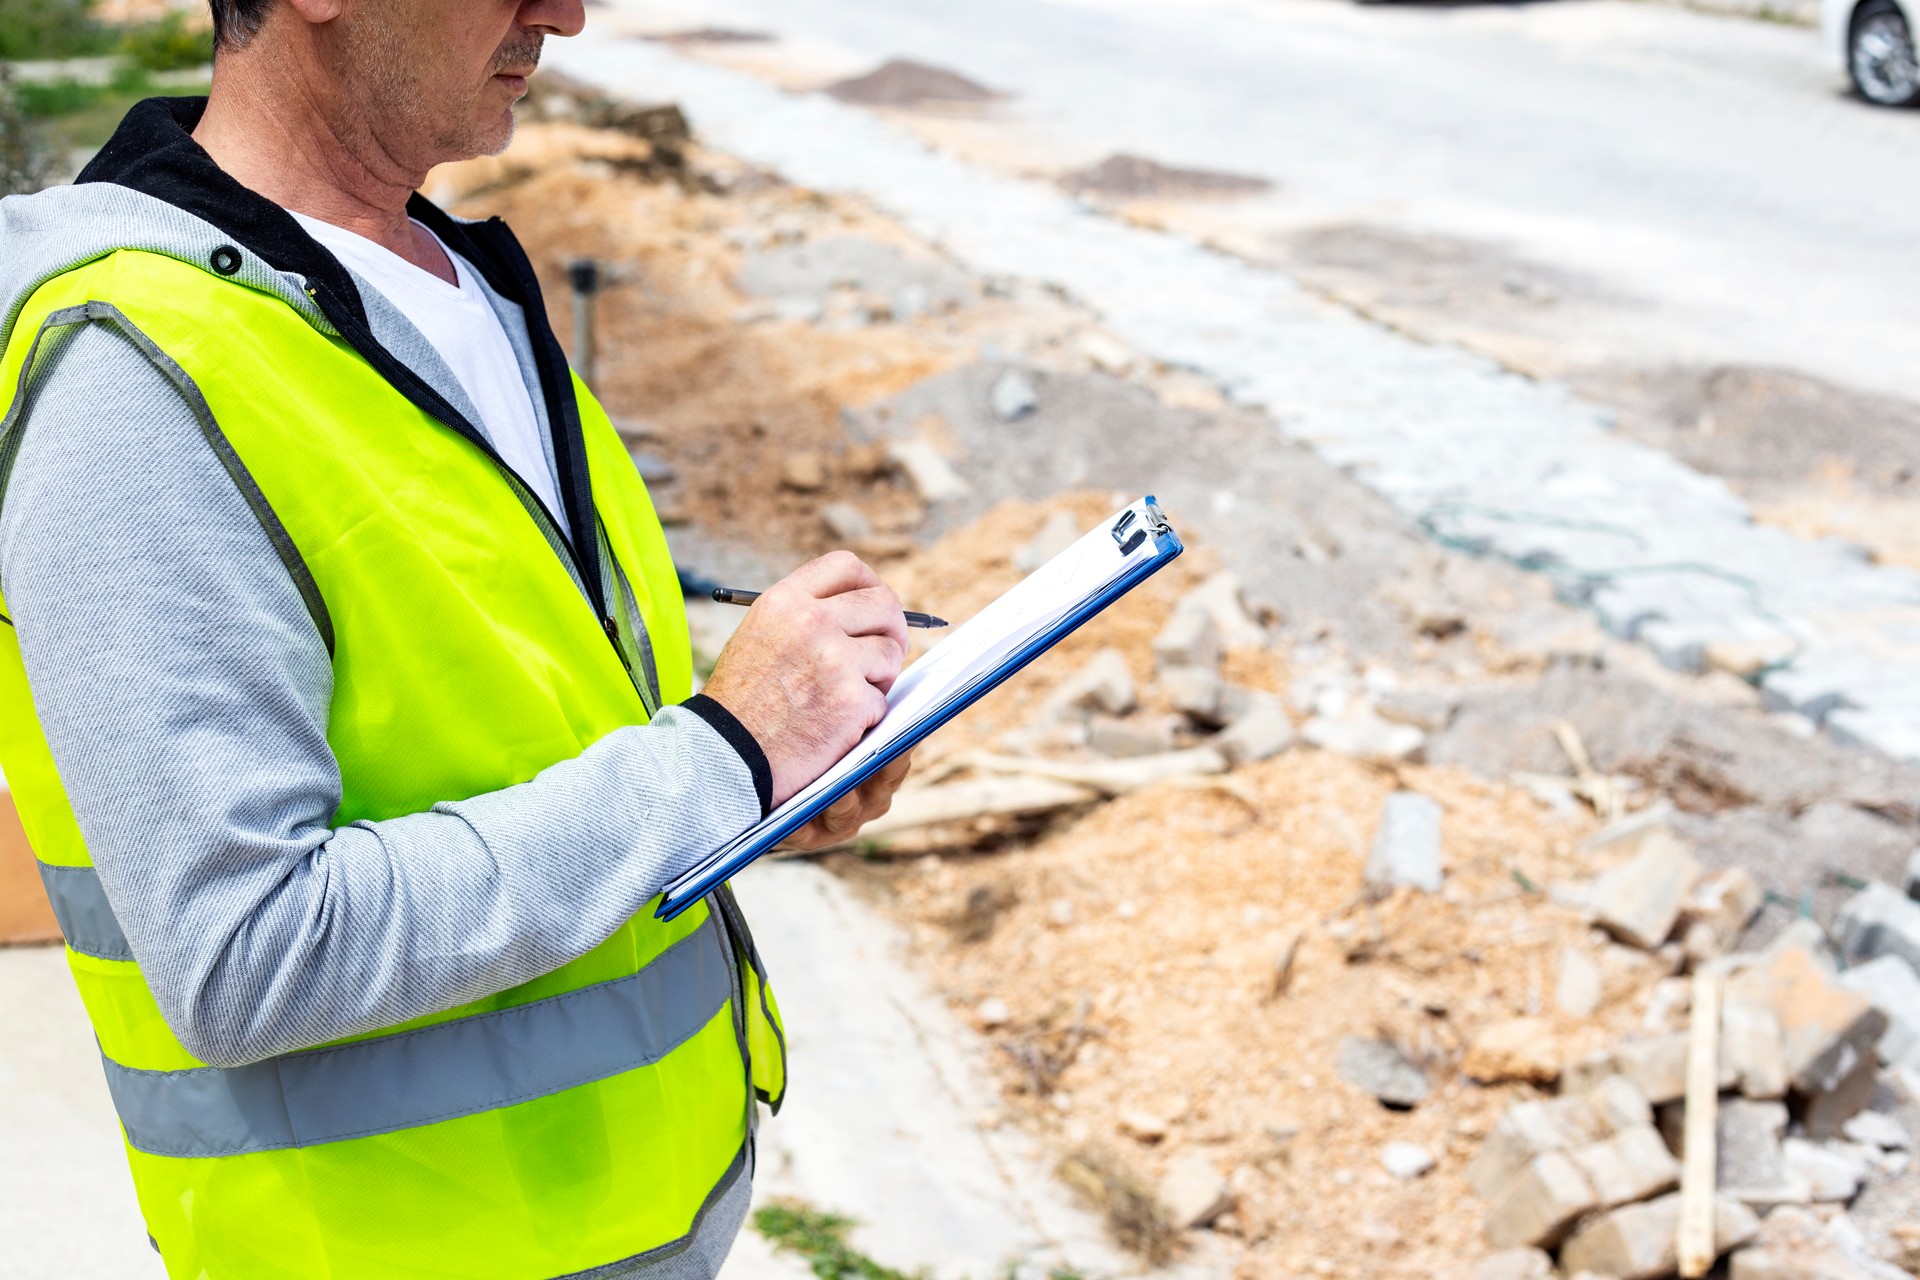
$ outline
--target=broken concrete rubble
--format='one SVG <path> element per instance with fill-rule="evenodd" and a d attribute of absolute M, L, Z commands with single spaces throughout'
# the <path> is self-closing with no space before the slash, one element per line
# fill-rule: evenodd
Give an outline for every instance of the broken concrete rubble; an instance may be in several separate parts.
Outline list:
<path fill-rule="evenodd" d="M 1920 903 L 1887 884 L 1875 882 L 1870 884 L 1844 907 L 1837 919 L 1835 928 L 1848 964 L 1858 964 L 1885 956 L 1895 956 L 1920 972 Z"/>
<path fill-rule="evenodd" d="M 1212 743 L 1236 767 L 1269 759 L 1280 754 L 1293 745 L 1297 737 L 1291 720 L 1276 698 L 1263 694 L 1252 697 L 1227 728 Z"/>
<path fill-rule="evenodd" d="M 1748 969 L 1735 973 L 1724 985 L 1720 1042 L 1722 1059 L 1736 1076 L 1736 1086 L 1747 1099 L 1765 1100 L 1785 1097 L 1788 1087 L 1783 1038 L 1779 1017 L 1772 1002 L 1770 981 L 1762 970 Z"/>
<path fill-rule="evenodd" d="M 1681 1200 L 1678 1193 L 1645 1203 L 1620 1207 L 1582 1226 L 1561 1251 L 1561 1267 L 1569 1274 L 1586 1272 L 1619 1280 L 1654 1280 L 1674 1274 L 1678 1264 L 1676 1245 Z M 1738 1202 L 1720 1196 L 1714 1203 L 1715 1246 L 1721 1255 L 1748 1242 L 1758 1234 L 1760 1223 L 1751 1211 Z"/>
<path fill-rule="evenodd" d="M 1134 680 L 1125 658 L 1117 649 L 1106 648 L 1101 650 L 1078 672 L 1063 682 L 1047 702 L 1045 716 L 1056 719 L 1066 714 L 1099 711 L 1112 715 L 1125 715 L 1137 706 L 1137 692 Z"/>
<path fill-rule="evenodd" d="M 1888 1020 L 1888 1028 L 1877 1049 L 1883 1061 L 1920 1071 L 1920 976 L 1902 960 L 1893 956 L 1885 956 L 1848 970 L 1840 979 L 1842 985 L 1865 996 Z"/>
<path fill-rule="evenodd" d="M 1209 613 L 1199 610 L 1180 610 L 1176 609 L 1152 644 L 1157 666 L 1163 672 L 1182 668 L 1217 671 L 1224 650 L 1218 626 Z"/>
<path fill-rule="evenodd" d="M 1655 1128 L 1645 1125 L 1627 1129 L 1609 1139 L 1578 1149 L 1570 1155 L 1593 1189 L 1600 1208 L 1610 1208 L 1647 1199 L 1679 1187 L 1680 1167 Z"/>
<path fill-rule="evenodd" d="M 1411 1109 L 1425 1099 L 1431 1087 L 1427 1075 L 1420 1067 L 1406 1059 L 1396 1047 L 1381 1040 L 1362 1037 L 1350 1037 L 1342 1042 L 1337 1065 L 1339 1073 L 1344 1080 L 1370 1094 L 1390 1108 Z"/>
<path fill-rule="evenodd" d="M 1218 727 L 1222 722 L 1221 714 L 1227 691 L 1225 683 L 1214 667 L 1180 665 L 1163 667 L 1158 678 L 1159 687 L 1175 710 L 1182 713 L 1196 724 L 1205 727 Z"/>
<path fill-rule="evenodd" d="M 1577 1164 L 1564 1152 L 1548 1152 L 1529 1162 L 1494 1198 L 1488 1212 L 1485 1231 L 1489 1243 L 1498 1250 L 1529 1246 L 1547 1248 L 1556 1246 L 1580 1217 L 1597 1207 L 1598 1197 Z"/>
<path fill-rule="evenodd" d="M 1159 1199 L 1174 1224 L 1183 1229 L 1203 1228 L 1210 1225 L 1233 1207 L 1234 1195 L 1228 1181 L 1211 1159 L 1201 1152 L 1190 1152 L 1175 1158 L 1159 1185 Z"/>
<path fill-rule="evenodd" d="M 1623 941 L 1650 951 L 1660 946 L 1671 935 L 1686 897 L 1700 873 L 1700 866 L 1684 843 L 1664 831 L 1654 830 L 1642 838 L 1639 851 L 1629 862 L 1599 877 L 1592 886 L 1587 899 L 1597 923 Z"/>
<path fill-rule="evenodd" d="M 888 455 L 907 477 L 921 500 L 930 505 L 962 499 L 972 494 L 972 487 L 955 469 L 952 463 L 931 445 L 921 441 L 894 441 L 888 445 Z"/>
<path fill-rule="evenodd" d="M 1861 1150 L 1844 1143 L 1816 1143 L 1797 1138 L 1786 1138 L 1782 1148 L 1785 1165 L 1789 1172 L 1806 1183 L 1810 1200 L 1819 1203 L 1850 1201 L 1859 1191 L 1870 1170 L 1868 1159 Z"/>
<path fill-rule="evenodd" d="M 1022 573 L 1031 573 L 1071 547 L 1084 533 L 1070 512 L 1055 512 L 1031 541 L 1015 554 L 1013 564 Z"/>
<path fill-rule="evenodd" d="M 1490 1200 L 1537 1155 L 1589 1145 L 1627 1130 L 1651 1124 L 1654 1115 L 1645 1097 L 1625 1077 L 1611 1076 L 1583 1095 L 1517 1102 L 1502 1115 L 1469 1166 L 1467 1179 L 1478 1195 Z"/>
<path fill-rule="evenodd" d="M 1387 1143 L 1381 1153 L 1381 1165 L 1390 1175 L 1403 1180 L 1412 1180 L 1422 1177 L 1433 1169 L 1437 1162 L 1433 1154 L 1427 1149 L 1416 1144 L 1400 1141 Z"/>
<path fill-rule="evenodd" d="M 1716 1185 L 1721 1192 L 1762 1213 L 1781 1204 L 1805 1204 L 1811 1199 L 1811 1190 L 1804 1179 L 1788 1168 L 1782 1144 L 1788 1121 L 1788 1111 L 1782 1103 L 1722 1100 L 1716 1117 Z"/>
<path fill-rule="evenodd" d="M 1839 1226 L 1840 1219 L 1828 1224 L 1806 1209 L 1782 1208 L 1770 1213 L 1762 1224 L 1753 1245 L 1732 1255 L 1730 1280 L 1911 1280 L 1905 1271 L 1870 1257 Z"/>
<path fill-rule="evenodd" d="M 1366 883 L 1376 888 L 1408 886 L 1433 894 L 1440 890 L 1443 883 L 1441 826 L 1443 811 L 1437 801 L 1416 792 L 1401 791 L 1387 797 L 1366 870 Z"/>
<path fill-rule="evenodd" d="M 1146 716 L 1125 718 L 1096 714 L 1089 719 L 1087 727 L 1087 745 L 1098 754 L 1116 759 L 1152 756 L 1172 751 L 1176 747 L 1177 735 L 1175 723 L 1171 718 Z"/>
<path fill-rule="evenodd" d="M 1015 422 L 1032 414 L 1039 407 L 1039 395 L 1028 375 L 1019 368 L 1008 368 L 994 384 L 989 397 L 991 407 L 996 417 L 1003 422 Z"/>
<path fill-rule="evenodd" d="M 1472 1273 L 1472 1280 L 1553 1280 L 1555 1273 L 1552 1257 L 1543 1250 L 1532 1248 L 1522 1248 L 1502 1251 L 1482 1259 L 1476 1264 Z"/>
<path fill-rule="evenodd" d="M 1516 1082 L 1549 1085 L 1559 1078 L 1561 1066 L 1551 1023 L 1543 1018 L 1520 1018 L 1501 1021 L 1485 1027 L 1472 1038 L 1461 1070 L 1468 1078 L 1485 1085 Z"/>
<path fill-rule="evenodd" d="M 1426 735 L 1410 725 L 1389 723 L 1364 705 L 1358 705 L 1339 715 L 1316 714 L 1302 730 L 1302 737 L 1311 745 L 1356 759 L 1386 762 L 1410 760 L 1417 756 L 1425 745 Z"/>
<path fill-rule="evenodd" d="M 1877 1042 L 1887 1027 L 1887 1019 L 1866 996 L 1842 986 L 1807 950 L 1796 946 L 1781 951 L 1765 969 L 1772 985 L 1772 999 L 1781 1021 L 1785 1062 L 1792 1087 L 1805 1095 L 1828 1094 L 1855 1072 L 1862 1060 L 1872 1060 Z"/>
<path fill-rule="evenodd" d="M 1707 875 L 1698 882 L 1683 907 L 1681 928 L 1683 942 L 1690 960 L 1697 966 L 1732 949 L 1764 903 L 1764 894 L 1753 874 L 1743 867 L 1733 867 Z"/>

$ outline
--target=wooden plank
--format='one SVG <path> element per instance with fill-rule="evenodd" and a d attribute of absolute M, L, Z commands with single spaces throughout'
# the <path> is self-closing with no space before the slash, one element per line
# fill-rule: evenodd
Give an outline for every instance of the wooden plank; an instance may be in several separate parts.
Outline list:
<path fill-rule="evenodd" d="M 1719 1034 L 1722 978 L 1715 972 L 1706 971 L 1694 975 L 1685 1107 L 1683 1171 L 1677 1245 L 1680 1276 L 1685 1280 L 1700 1280 L 1709 1273 L 1717 1257 L 1715 1234 Z"/>

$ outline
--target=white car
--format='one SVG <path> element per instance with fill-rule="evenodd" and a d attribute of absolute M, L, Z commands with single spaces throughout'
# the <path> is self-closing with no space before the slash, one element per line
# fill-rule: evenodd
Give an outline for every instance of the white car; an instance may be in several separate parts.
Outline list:
<path fill-rule="evenodd" d="M 1916 57 L 1915 33 L 1920 6 L 1915 0 L 1822 0 L 1822 41 L 1829 55 L 1844 67 L 1861 96 L 1881 106 L 1908 106 L 1920 104 L 1920 61 Z"/>

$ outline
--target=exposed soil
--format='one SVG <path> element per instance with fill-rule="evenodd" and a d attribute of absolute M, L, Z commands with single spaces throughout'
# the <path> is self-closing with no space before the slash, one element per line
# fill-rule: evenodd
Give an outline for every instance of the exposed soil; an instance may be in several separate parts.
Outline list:
<path fill-rule="evenodd" d="M 1263 178 L 1207 170 L 1172 167 L 1147 158 L 1118 153 L 1090 167 L 1063 175 L 1059 180 L 1061 186 L 1072 193 L 1117 199 L 1146 198 L 1227 198 L 1265 193 L 1273 189 L 1273 183 Z"/>
<path fill-rule="evenodd" d="M 827 87 L 826 93 L 841 101 L 866 106 L 910 108 L 928 105 L 985 104 L 1005 96 L 954 71 L 910 60 L 897 59 L 889 61 L 870 73 L 841 81 Z"/>

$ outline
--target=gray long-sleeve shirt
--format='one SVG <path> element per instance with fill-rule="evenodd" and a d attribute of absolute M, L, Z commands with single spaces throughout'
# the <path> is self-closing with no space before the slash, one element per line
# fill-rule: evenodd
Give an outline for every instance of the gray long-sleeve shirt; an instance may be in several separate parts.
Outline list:
<path fill-rule="evenodd" d="M 125 335 L 89 324 L 50 339 L 37 370 L 19 456 L 0 511 L 0 571 L 37 711 L 105 892 L 169 1024 L 197 1058 L 228 1067 L 391 1025 L 506 989 L 550 971 L 596 947 L 689 863 L 758 819 L 762 807 L 751 772 L 736 749 L 696 714 L 668 708 L 651 725 L 621 730 L 525 784 L 389 821 L 332 828 L 342 783 L 325 735 L 332 688 L 330 658 L 287 568 L 208 444 L 182 394 Z M 452 397 L 451 376 L 426 359 L 415 366 Z M 404 319 L 380 317 L 403 340 Z"/>

